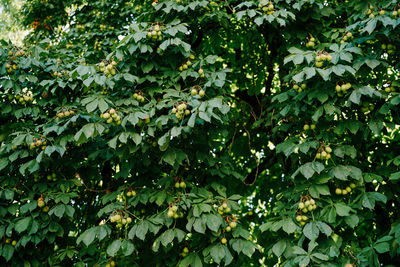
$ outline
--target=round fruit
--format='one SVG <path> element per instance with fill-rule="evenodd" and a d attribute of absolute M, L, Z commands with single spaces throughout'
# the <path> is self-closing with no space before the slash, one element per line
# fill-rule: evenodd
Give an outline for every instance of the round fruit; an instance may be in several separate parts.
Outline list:
<path fill-rule="evenodd" d="M 306 207 L 310 206 L 310 204 L 311 204 L 309 200 L 308 200 L 304 203 Z"/>
<path fill-rule="evenodd" d="M 350 186 L 353 190 L 356 186 L 354 183 L 351 183 Z"/>
<path fill-rule="evenodd" d="M 315 124 L 311 124 L 310 127 L 311 130 L 315 130 L 316 129 L 316 125 Z"/>
<path fill-rule="evenodd" d="M 174 212 L 170 209 L 167 214 L 168 217 L 173 217 L 174 216 Z"/>
<path fill-rule="evenodd" d="M 184 181 L 183 181 L 181 182 L 180 183 L 180 187 L 182 188 L 186 188 L 186 185 Z"/>
<path fill-rule="evenodd" d="M 225 230 L 227 231 L 225 232 L 230 232 L 232 228 L 229 226 L 227 226 Z"/>
<path fill-rule="evenodd" d="M 47 213 L 49 211 L 49 207 L 47 206 L 46 205 L 43 209 L 43 211 Z"/>
<path fill-rule="evenodd" d="M 347 188 L 346 186 L 346 191 L 350 193 L 352 189 L 348 186 Z"/>
<path fill-rule="evenodd" d="M 299 207 L 299 209 L 303 209 L 305 206 L 303 202 L 300 202 L 299 205 L 298 209 Z"/>
<path fill-rule="evenodd" d="M 16 246 L 17 242 L 16 240 L 13 240 L 11 244 L 12 246 Z"/>
<path fill-rule="evenodd" d="M 302 220 L 302 216 L 301 215 L 297 215 L 299 216 L 296 216 L 296 221 L 300 222 Z"/>
<path fill-rule="evenodd" d="M 176 182 L 175 185 L 176 188 L 179 188 L 180 187 L 180 183 L 178 182 Z"/>
<path fill-rule="evenodd" d="M 233 229 L 237 227 L 237 223 L 233 221 L 231 222 L 230 222 L 229 226 Z"/>
<path fill-rule="evenodd" d="M 321 158 L 326 158 L 328 154 L 327 153 L 326 151 L 322 151 L 321 154 Z"/>
<path fill-rule="evenodd" d="M 174 213 L 175 212 L 178 210 L 178 207 L 174 205 L 174 206 L 171 207 L 171 209 Z"/>
<path fill-rule="evenodd" d="M 304 130 L 306 131 L 310 129 L 310 126 L 307 124 L 306 123 L 303 127 Z"/>
<path fill-rule="evenodd" d="M 42 208 L 43 207 L 45 206 L 45 202 L 42 200 L 38 200 L 38 204 L 37 202 L 38 207 Z"/>
<path fill-rule="evenodd" d="M 332 149 L 328 146 L 324 148 L 326 149 L 325 150 L 327 153 L 331 153 L 332 151 Z"/>
<path fill-rule="evenodd" d="M 221 239 L 221 243 L 224 244 L 228 243 L 227 242 L 227 239 L 225 237 Z"/>
<path fill-rule="evenodd" d="M 116 264 L 115 261 L 111 261 L 110 263 L 111 267 L 115 267 Z"/>
<path fill-rule="evenodd" d="M 205 92 L 202 88 L 199 92 L 199 96 L 202 97 L 205 95 Z"/>
<path fill-rule="evenodd" d="M 303 226 L 306 224 L 304 223 L 306 222 L 302 221 L 299 223 Z"/>
<path fill-rule="evenodd" d="M 342 195 L 346 195 L 348 193 L 346 189 L 343 189 L 342 191 Z"/>
<path fill-rule="evenodd" d="M 335 193 L 338 195 L 342 194 L 342 190 L 340 188 L 336 188 Z"/>
<path fill-rule="evenodd" d="M 184 253 L 189 253 L 189 250 L 186 246 L 183 250 Z"/>

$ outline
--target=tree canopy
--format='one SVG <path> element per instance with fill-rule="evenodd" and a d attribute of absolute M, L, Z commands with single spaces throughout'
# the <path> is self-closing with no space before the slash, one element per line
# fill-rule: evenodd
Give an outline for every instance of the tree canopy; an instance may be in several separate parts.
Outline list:
<path fill-rule="evenodd" d="M 31 30 L 20 47 L 7 40 L 0 42 L 0 263 L 5 266 L 228 266 L 400 266 L 400 241 L 400 169 L 400 115 L 400 4 L 395 0 L 370 1 L 358 0 L 275 0 L 247 1 L 169 0 L 139 1 L 111 0 L 25 0 L 18 14 L 23 28 Z"/>

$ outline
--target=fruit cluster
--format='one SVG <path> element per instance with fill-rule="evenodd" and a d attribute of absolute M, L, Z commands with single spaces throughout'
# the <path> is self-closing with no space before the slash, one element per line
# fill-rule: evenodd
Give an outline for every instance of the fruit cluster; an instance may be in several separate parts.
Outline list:
<path fill-rule="evenodd" d="M 130 224 L 132 222 L 132 218 L 127 216 L 124 217 L 120 215 L 122 214 L 117 213 L 110 216 L 110 221 L 114 223 L 114 222 L 117 223 L 117 227 L 122 227 L 123 225 Z"/>
<path fill-rule="evenodd" d="M 150 40 L 151 37 L 152 39 L 161 41 L 162 39 L 162 32 L 161 27 L 157 24 L 148 29 L 147 36 Z"/>
<path fill-rule="evenodd" d="M 24 56 L 26 54 L 24 50 L 18 50 L 15 55 L 18 57 Z"/>
<path fill-rule="evenodd" d="M 54 173 L 47 175 L 47 180 L 52 181 L 57 181 L 57 175 Z"/>
<path fill-rule="evenodd" d="M 330 62 L 332 60 L 332 56 L 328 53 L 324 52 L 319 52 L 317 56 L 316 57 L 316 64 L 315 62 L 316 67 L 321 68 L 324 64 L 324 62 Z"/>
<path fill-rule="evenodd" d="M 354 183 L 351 183 L 350 185 L 344 188 L 341 188 L 337 187 L 335 191 L 336 194 L 339 195 L 346 195 L 350 193 L 356 186 Z"/>
<path fill-rule="evenodd" d="M 132 197 L 136 196 L 136 191 L 132 190 L 129 190 L 126 194 L 127 197 Z"/>
<path fill-rule="evenodd" d="M 17 69 L 18 68 L 16 64 L 11 63 L 10 65 L 10 63 L 6 63 L 5 67 L 6 67 L 8 73 L 11 73 L 12 71 Z"/>
<path fill-rule="evenodd" d="M 293 88 L 292 86 L 293 90 L 294 90 L 298 93 L 300 93 L 306 88 L 306 84 L 302 83 L 304 84 L 299 85 L 295 83 L 294 82 Z"/>
<path fill-rule="evenodd" d="M 367 113 L 374 110 L 374 105 L 371 103 L 364 101 L 360 101 L 359 105 L 361 106 L 361 110 L 363 113 Z"/>
<path fill-rule="evenodd" d="M 116 265 L 115 261 L 111 260 L 110 262 L 105 265 L 105 267 L 115 267 Z"/>
<path fill-rule="evenodd" d="M 75 114 L 75 111 L 71 109 L 72 110 L 68 109 L 60 109 L 58 113 L 57 112 L 57 117 L 60 118 L 72 116 Z"/>
<path fill-rule="evenodd" d="M 315 158 L 318 159 L 325 159 L 327 160 L 331 158 L 331 154 L 329 154 L 333 151 L 332 150 L 329 146 L 324 146 L 326 147 L 321 146 L 318 150 L 318 151 Z"/>
<path fill-rule="evenodd" d="M 102 46 L 102 41 L 100 41 L 96 39 L 94 45 L 94 49 L 97 50 L 101 50 L 102 49 L 101 44 Z"/>
<path fill-rule="evenodd" d="M 296 217 L 296 221 L 298 222 L 303 226 L 304 226 L 306 222 L 308 219 L 309 218 L 305 215 L 297 215 Z"/>
<path fill-rule="evenodd" d="M 42 147 L 41 148 L 43 151 L 46 148 L 47 142 L 44 138 L 45 137 L 40 137 L 42 138 L 33 138 L 33 142 L 30 144 L 29 148 L 32 150 L 36 148 Z"/>
<path fill-rule="evenodd" d="M 400 8 L 398 8 L 398 9 L 393 11 L 392 13 L 392 17 L 393 16 L 395 17 L 400 16 Z"/>
<path fill-rule="evenodd" d="M 300 202 L 298 206 L 298 209 L 302 211 L 300 212 L 306 213 L 310 211 L 315 210 L 317 207 L 315 200 L 309 196 L 304 196 L 306 197 L 301 197 Z"/>
<path fill-rule="evenodd" d="M 52 77 L 53 76 L 57 78 L 59 78 L 63 75 L 61 74 L 63 73 L 59 72 L 56 71 L 52 73 Z"/>
<path fill-rule="evenodd" d="M 48 212 L 50 208 L 48 207 L 50 206 L 45 206 L 45 202 L 43 198 L 44 197 L 40 197 L 37 201 L 37 204 L 39 208 L 42 208 L 42 211 L 46 213 Z"/>
<path fill-rule="evenodd" d="M 11 244 L 12 246 L 16 246 L 17 245 L 17 241 L 15 240 L 11 241 L 11 239 L 10 238 L 6 238 L 5 241 L 6 244 Z"/>
<path fill-rule="evenodd" d="M 198 85 L 196 85 L 192 87 L 191 94 L 192 96 L 199 95 L 201 97 L 203 97 L 205 95 L 205 91 Z"/>
<path fill-rule="evenodd" d="M 261 11 L 268 13 L 266 14 L 270 15 L 274 13 L 274 8 L 275 8 L 272 2 L 269 2 L 265 4 L 261 3 L 258 6 L 258 7 L 263 10 Z"/>
<path fill-rule="evenodd" d="M 229 213 L 231 210 L 229 206 L 228 205 L 227 201 L 224 201 L 218 208 L 218 213 L 221 215 L 225 213 Z"/>
<path fill-rule="evenodd" d="M 104 72 L 107 76 L 108 77 L 114 76 L 116 74 L 116 70 L 115 67 L 117 64 L 114 60 L 112 61 L 106 65 L 105 64 L 103 61 L 99 63 L 99 70 Z"/>
<path fill-rule="evenodd" d="M 114 30 L 114 27 L 112 26 L 108 26 L 104 24 L 100 24 L 100 31 L 106 31 L 107 29 L 110 30 Z"/>
<path fill-rule="evenodd" d="M 175 184 L 175 188 L 179 189 L 180 188 L 184 189 L 185 187 L 186 189 L 186 183 L 182 180 L 179 181 L 178 179 Z"/>
<path fill-rule="evenodd" d="M 139 102 L 144 102 L 145 98 L 144 99 L 143 93 L 139 92 L 140 93 L 135 93 L 133 94 L 133 98 L 137 100 Z"/>
<path fill-rule="evenodd" d="M 192 65 L 192 62 L 189 60 L 193 60 L 195 58 L 194 55 L 190 55 L 189 57 L 190 58 L 185 61 L 187 62 L 185 62 L 179 67 L 179 71 L 182 71 L 188 69 L 188 67 Z"/>
<path fill-rule="evenodd" d="M 353 36 L 351 32 L 347 32 L 343 37 L 340 42 L 342 44 L 343 44 L 349 40 L 350 40 L 354 37 Z"/>
<path fill-rule="evenodd" d="M 101 114 L 100 116 L 103 120 L 104 118 L 108 124 L 111 124 L 113 121 L 117 124 L 115 125 L 120 125 L 121 123 L 121 118 L 117 113 L 115 109 L 111 108 L 106 112 Z"/>
<path fill-rule="evenodd" d="M 173 205 L 169 207 L 167 214 L 168 217 L 176 219 L 181 218 L 183 217 L 183 213 L 182 212 L 178 212 L 178 207 L 175 205 Z"/>
<path fill-rule="evenodd" d="M 384 88 L 385 92 L 389 93 L 397 91 L 395 90 L 397 89 L 393 86 L 389 86 L 391 85 L 388 86 Z"/>
<path fill-rule="evenodd" d="M 229 232 L 237 227 L 236 219 L 235 219 L 231 221 L 230 221 L 228 225 L 225 229 L 226 232 Z"/>
<path fill-rule="evenodd" d="M 172 109 L 172 113 L 175 114 L 175 115 L 178 120 L 183 119 L 184 115 L 190 115 L 191 111 L 187 109 L 187 105 L 185 103 L 181 103 L 175 107 L 175 105 Z"/>
<path fill-rule="evenodd" d="M 393 54 L 396 48 L 396 46 L 392 44 L 382 44 L 381 47 L 382 49 L 387 51 L 388 54 Z"/>
<path fill-rule="evenodd" d="M 316 125 L 314 124 L 309 125 L 307 122 L 303 127 L 304 130 L 307 131 L 311 129 L 311 130 L 315 130 L 316 129 Z"/>
<path fill-rule="evenodd" d="M 347 82 L 348 83 L 343 82 L 340 84 L 336 84 L 335 90 L 336 90 L 338 96 L 341 97 L 347 94 L 349 89 L 353 88 L 352 87 L 351 83 Z"/>
<path fill-rule="evenodd" d="M 316 41 L 314 37 L 310 37 L 307 42 L 306 45 L 307 48 L 313 48 L 315 45 L 315 41 Z"/>
<path fill-rule="evenodd" d="M 184 247 L 181 254 L 179 254 L 183 257 L 186 257 L 188 255 L 189 251 L 190 250 L 186 247 Z"/>
<path fill-rule="evenodd" d="M 33 103 L 32 102 L 34 101 L 33 94 L 31 91 L 28 91 L 24 92 L 15 96 L 15 98 L 20 104 L 24 105 L 29 102 Z M 10 100 L 12 100 L 12 97 L 9 97 Z"/>
<path fill-rule="evenodd" d="M 198 73 L 201 78 L 205 77 L 204 72 L 204 70 L 200 67 L 198 71 Z"/>

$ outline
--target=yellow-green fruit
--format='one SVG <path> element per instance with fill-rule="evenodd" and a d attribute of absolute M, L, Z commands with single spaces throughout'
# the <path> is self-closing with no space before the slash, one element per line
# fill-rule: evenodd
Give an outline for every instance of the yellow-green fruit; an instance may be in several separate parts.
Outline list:
<path fill-rule="evenodd" d="M 186 188 L 186 185 L 184 181 L 183 181 L 181 182 L 180 183 L 180 187 L 182 188 Z"/>
<path fill-rule="evenodd" d="M 46 206 L 42 209 L 44 210 L 42 211 L 47 213 L 49 211 L 49 207 L 47 206 Z"/>
<path fill-rule="evenodd" d="M 183 250 L 184 253 L 189 253 L 189 250 L 186 246 Z"/>
<path fill-rule="evenodd" d="M 13 240 L 11 244 L 12 246 L 16 246 L 17 242 L 16 240 Z"/>
<path fill-rule="evenodd" d="M 303 127 L 304 130 L 306 131 L 310 129 L 310 126 L 307 124 L 306 123 Z"/>
<path fill-rule="evenodd" d="M 237 223 L 233 221 L 231 222 L 230 222 L 229 226 L 233 229 L 237 227 Z"/>
<path fill-rule="evenodd" d="M 353 190 L 356 186 L 354 183 L 351 183 L 350 186 Z"/>
<path fill-rule="evenodd" d="M 43 208 L 44 206 L 44 201 L 40 199 L 38 201 L 38 206 L 39 208 Z"/>
<path fill-rule="evenodd" d="M 233 229 L 229 226 L 227 226 L 225 230 L 227 232 L 229 232 Z"/>
<path fill-rule="evenodd" d="M 176 188 L 179 188 L 180 187 L 180 183 L 178 182 L 176 182 L 175 185 Z"/>
<path fill-rule="evenodd" d="M 221 243 L 224 244 L 228 243 L 227 242 L 227 239 L 225 237 L 221 239 Z"/>

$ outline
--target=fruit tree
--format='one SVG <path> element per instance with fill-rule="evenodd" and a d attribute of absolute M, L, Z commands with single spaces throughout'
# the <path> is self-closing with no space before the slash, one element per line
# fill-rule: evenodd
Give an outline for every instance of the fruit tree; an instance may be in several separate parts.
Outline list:
<path fill-rule="evenodd" d="M 150 1 L 114 0 L 25 0 L 19 13 L 20 24 L 30 31 L 21 47 L 3 39 L 0 47 L 0 266 L 7 266 L 284 266 L 400 266 L 400 108 L 400 3 L 395 0 L 263 0 L 259 1 L 159 0 Z"/>

